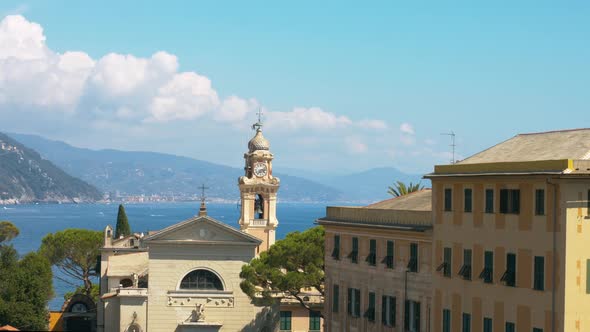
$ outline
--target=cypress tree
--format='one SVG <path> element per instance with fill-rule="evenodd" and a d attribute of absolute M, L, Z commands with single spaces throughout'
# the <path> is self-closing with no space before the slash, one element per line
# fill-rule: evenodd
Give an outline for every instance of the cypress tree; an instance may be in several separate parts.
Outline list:
<path fill-rule="evenodd" d="M 119 205 L 117 220 L 115 233 L 115 237 L 116 239 L 120 237 L 121 236 L 125 237 L 131 234 L 131 230 L 129 225 L 127 216 L 126 215 L 125 210 L 122 204 Z"/>

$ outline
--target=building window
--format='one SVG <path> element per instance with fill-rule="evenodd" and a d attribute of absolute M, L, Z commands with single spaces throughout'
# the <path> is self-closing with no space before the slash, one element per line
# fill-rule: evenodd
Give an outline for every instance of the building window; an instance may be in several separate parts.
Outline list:
<path fill-rule="evenodd" d="M 541 328 L 533 328 L 533 331 L 531 332 L 543 332 L 543 329 Z"/>
<path fill-rule="evenodd" d="M 452 251 L 450 247 L 445 247 L 443 250 L 443 262 L 437 269 L 437 271 L 443 271 L 443 276 L 451 278 L 452 264 L 451 266 L 452 260 Z"/>
<path fill-rule="evenodd" d="M 467 313 L 463 313 L 462 316 L 462 332 L 471 332 L 471 315 Z"/>
<path fill-rule="evenodd" d="M 451 332 L 451 314 L 449 309 L 443 309 L 443 328 L 442 332 Z"/>
<path fill-rule="evenodd" d="M 375 239 L 371 239 L 370 242 L 369 254 L 366 258 L 366 263 L 367 261 L 369 265 L 374 266 L 376 265 L 376 241 Z"/>
<path fill-rule="evenodd" d="M 485 213 L 494 213 L 494 190 L 492 189 L 486 189 L 485 192 Z"/>
<path fill-rule="evenodd" d="M 339 285 L 335 285 L 337 284 L 333 285 L 332 304 L 332 312 L 337 313 L 339 310 Z"/>
<path fill-rule="evenodd" d="M 588 190 L 587 195 L 587 215 L 589 215 L 590 217 L 590 190 Z"/>
<path fill-rule="evenodd" d="M 360 315 L 360 290 L 358 289 L 348 288 L 348 302 L 347 306 L 348 314 L 353 317 L 359 317 Z"/>
<path fill-rule="evenodd" d="M 484 268 L 480 274 L 479 277 L 481 280 L 482 278 L 485 283 L 492 283 L 493 281 L 493 252 L 491 251 L 485 251 L 484 256 Z"/>
<path fill-rule="evenodd" d="M 383 260 L 382 263 L 385 263 L 387 268 L 392 269 L 394 268 L 394 242 L 392 241 L 387 241 L 387 249 L 386 247 L 387 254 Z"/>
<path fill-rule="evenodd" d="M 471 271 L 472 253 L 471 249 L 464 249 L 464 253 L 463 258 L 464 258 L 463 265 L 459 271 L 459 275 L 463 277 L 464 280 L 471 280 Z"/>
<path fill-rule="evenodd" d="M 375 293 L 373 292 L 369 292 L 368 301 L 368 305 L 367 309 L 364 314 L 364 316 L 368 321 L 373 322 L 375 321 Z"/>
<path fill-rule="evenodd" d="M 351 253 L 347 256 L 352 259 L 351 260 L 352 263 L 358 263 L 358 238 L 356 237 L 352 237 L 352 249 Z"/>
<path fill-rule="evenodd" d="M 472 212 L 472 189 L 468 188 L 464 189 L 464 212 Z"/>
<path fill-rule="evenodd" d="M 335 260 L 339 260 L 340 258 L 340 235 L 334 235 L 334 245 L 332 253 L 331 257 L 332 256 Z"/>
<path fill-rule="evenodd" d="M 500 189 L 500 213 L 509 214 L 519 214 L 520 204 L 520 190 L 516 189 Z"/>
<path fill-rule="evenodd" d="M 535 192 L 535 215 L 544 215 L 545 213 L 545 193 L 544 189 L 537 189 Z"/>
<path fill-rule="evenodd" d="M 511 322 L 506 322 L 505 325 L 505 332 L 515 332 L 515 324 Z"/>
<path fill-rule="evenodd" d="M 391 296 L 387 296 L 383 295 L 382 298 L 382 321 L 383 325 L 391 327 L 395 326 L 396 322 L 396 298 Z"/>
<path fill-rule="evenodd" d="M 411 243 L 410 246 L 410 255 L 407 267 L 409 272 L 418 272 L 418 244 L 416 243 Z"/>
<path fill-rule="evenodd" d="M 534 283 L 533 288 L 536 290 L 544 290 L 544 257 L 540 256 L 535 256 L 534 259 Z"/>
<path fill-rule="evenodd" d="M 180 289 L 207 290 L 216 290 L 223 291 L 223 286 L 221 280 L 211 271 L 199 269 L 192 271 L 185 276 L 182 280 L 180 285 Z"/>
<path fill-rule="evenodd" d="M 483 324 L 483 332 L 492 332 L 492 319 L 487 317 L 484 317 Z"/>
<path fill-rule="evenodd" d="M 444 191 L 444 211 L 452 211 L 452 189 L 448 188 L 447 187 Z"/>
<path fill-rule="evenodd" d="M 290 331 L 291 329 L 292 312 L 290 311 L 280 311 L 280 330 L 283 331 Z"/>
<path fill-rule="evenodd" d="M 316 311 L 310 311 L 309 316 L 309 331 L 320 331 L 321 327 L 321 317 L 320 312 Z"/>
<path fill-rule="evenodd" d="M 405 301 L 404 320 L 404 325 L 405 331 L 416 332 L 420 331 L 420 302 L 408 300 Z"/>
<path fill-rule="evenodd" d="M 590 259 L 587 259 L 586 270 L 586 294 L 590 294 Z"/>
<path fill-rule="evenodd" d="M 506 265 L 506 270 L 503 275 L 500 281 L 505 282 L 506 286 L 514 287 L 515 286 L 516 274 L 516 255 L 508 252 L 507 256 Z"/>

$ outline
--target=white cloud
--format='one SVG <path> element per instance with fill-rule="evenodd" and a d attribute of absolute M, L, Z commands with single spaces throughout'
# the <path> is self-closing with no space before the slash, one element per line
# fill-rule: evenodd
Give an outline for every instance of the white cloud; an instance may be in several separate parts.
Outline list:
<path fill-rule="evenodd" d="M 212 89 L 210 79 L 192 72 L 178 73 L 167 83 L 158 90 L 158 94 L 152 101 L 150 106 L 151 116 L 150 120 L 160 121 L 181 120 L 188 120 L 197 118 L 214 109 L 219 106 L 220 102 L 216 91 Z"/>
<path fill-rule="evenodd" d="M 345 141 L 346 146 L 348 151 L 354 154 L 359 154 L 366 153 L 368 150 L 368 146 L 364 143 L 357 137 L 347 137 Z"/>
<path fill-rule="evenodd" d="M 347 116 L 339 116 L 333 113 L 325 111 L 318 107 L 305 108 L 301 107 L 297 107 L 289 112 L 267 112 L 266 121 L 270 127 L 280 129 L 299 129 L 303 128 L 322 129 L 329 129 L 348 126 L 352 124 L 352 122 Z"/>
<path fill-rule="evenodd" d="M 384 130 L 388 128 L 388 126 L 384 121 L 380 120 L 372 120 L 366 119 L 358 122 L 358 124 L 361 128 L 370 129 L 380 130 Z"/>
<path fill-rule="evenodd" d="M 233 95 L 223 100 L 221 106 L 214 116 L 215 119 L 221 122 L 230 122 L 234 123 L 244 121 L 248 113 L 251 113 L 261 106 L 259 104 L 255 99 L 243 99 L 237 96 Z"/>
<path fill-rule="evenodd" d="M 412 125 L 408 123 L 402 123 L 400 126 L 400 130 L 402 133 L 410 135 L 414 135 L 415 133 L 414 129 Z"/>

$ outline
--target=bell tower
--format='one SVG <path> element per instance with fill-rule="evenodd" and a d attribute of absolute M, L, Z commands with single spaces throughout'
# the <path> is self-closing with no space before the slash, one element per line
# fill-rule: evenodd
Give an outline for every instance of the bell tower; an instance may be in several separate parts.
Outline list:
<path fill-rule="evenodd" d="M 257 249 L 257 255 L 261 252 L 266 251 L 275 241 L 275 232 L 278 225 L 278 221 L 276 217 L 276 198 L 280 183 L 280 179 L 272 176 L 272 161 L 274 157 L 270 150 L 270 145 L 262 133 L 261 113 L 259 111 L 258 118 L 258 122 L 251 127 L 255 130 L 255 134 L 248 144 L 248 152 L 244 154 L 245 164 L 244 170 L 246 175 L 240 177 L 238 181 L 241 203 L 241 211 L 240 218 L 238 222 L 242 231 L 254 236 L 263 241 Z"/>

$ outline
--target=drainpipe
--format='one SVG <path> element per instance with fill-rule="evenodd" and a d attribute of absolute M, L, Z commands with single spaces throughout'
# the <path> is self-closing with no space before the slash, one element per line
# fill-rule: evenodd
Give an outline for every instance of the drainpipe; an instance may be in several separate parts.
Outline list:
<path fill-rule="evenodd" d="M 553 178 L 547 178 L 547 183 L 553 186 L 553 219 L 552 246 L 553 244 L 552 253 L 552 289 L 551 312 L 551 331 L 554 332 L 556 331 L 556 287 L 557 251 L 557 246 L 556 242 L 557 238 L 557 206 L 557 186 L 555 182 L 552 182 Z"/>

